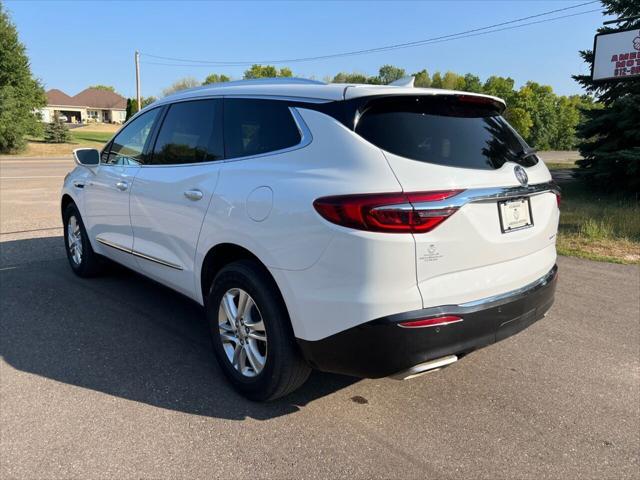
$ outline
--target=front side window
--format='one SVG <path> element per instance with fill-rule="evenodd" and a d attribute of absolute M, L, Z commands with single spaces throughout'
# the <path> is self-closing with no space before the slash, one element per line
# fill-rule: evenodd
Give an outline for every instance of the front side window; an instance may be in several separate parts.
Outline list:
<path fill-rule="evenodd" d="M 537 162 L 536 156 L 522 157 L 529 147 L 500 114 L 493 103 L 474 97 L 463 99 L 452 96 L 418 97 L 389 97 L 385 99 L 375 100 L 364 109 L 355 128 L 356 133 L 375 145 L 387 151 L 413 160 L 449 166 L 479 169 L 499 169 L 507 160 L 526 166 L 531 166 Z"/>
<path fill-rule="evenodd" d="M 119 132 L 112 142 L 110 150 L 105 163 L 115 165 L 137 165 L 144 163 L 143 154 L 145 145 L 148 140 L 155 121 L 161 109 L 156 108 L 143 114 L 136 118 Z"/>
<path fill-rule="evenodd" d="M 221 100 L 212 99 L 176 103 L 170 106 L 161 126 L 150 163 L 156 165 L 172 165 L 194 163 L 217 160 L 223 158 L 223 152 Z"/>
<path fill-rule="evenodd" d="M 263 154 L 280 150 L 294 146 L 300 143 L 301 135 L 287 103 L 281 101 L 250 99 L 232 99 L 226 98 L 224 102 L 224 126 L 225 154 L 226 158 L 232 158 Z"/>

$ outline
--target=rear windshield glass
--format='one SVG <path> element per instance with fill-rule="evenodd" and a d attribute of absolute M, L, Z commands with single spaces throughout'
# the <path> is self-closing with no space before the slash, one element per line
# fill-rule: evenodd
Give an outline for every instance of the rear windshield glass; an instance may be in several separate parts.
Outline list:
<path fill-rule="evenodd" d="M 475 103 L 473 97 L 462 100 L 454 96 L 430 97 L 389 97 L 373 101 L 365 106 L 356 125 L 356 132 L 370 142 L 386 151 L 415 160 L 442 165 L 479 169 L 498 169 L 508 160 L 526 166 L 532 166 L 538 161 L 534 154 L 522 159 L 523 153 L 529 150 L 525 142 L 500 115 L 493 104 Z"/>

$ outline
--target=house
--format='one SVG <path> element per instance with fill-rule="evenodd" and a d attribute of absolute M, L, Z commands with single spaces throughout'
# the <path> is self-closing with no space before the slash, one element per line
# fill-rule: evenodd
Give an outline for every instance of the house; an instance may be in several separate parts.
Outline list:
<path fill-rule="evenodd" d="M 112 91 L 94 88 L 88 88 L 74 96 L 70 96 L 58 89 L 52 89 L 46 92 L 47 100 L 47 106 L 41 110 L 42 121 L 48 123 L 54 120 L 56 115 L 67 123 L 91 123 L 95 122 L 106 123 L 124 123 L 126 116 L 126 98 Z"/>

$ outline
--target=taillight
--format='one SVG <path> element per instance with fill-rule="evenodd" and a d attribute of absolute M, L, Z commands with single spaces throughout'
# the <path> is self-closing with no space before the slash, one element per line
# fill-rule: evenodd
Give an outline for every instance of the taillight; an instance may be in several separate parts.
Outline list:
<path fill-rule="evenodd" d="M 457 210 L 457 206 L 447 206 L 441 207 L 429 204 L 447 199 L 463 191 L 461 190 L 438 191 L 406 193 L 402 192 L 398 193 L 364 194 L 333 196 L 320 198 L 314 201 L 314 207 L 322 217 L 331 222 L 342 226 L 361 230 L 392 233 L 424 233 L 433 229 L 449 217 Z"/>
<path fill-rule="evenodd" d="M 461 322 L 464 320 L 461 317 L 451 315 L 445 316 L 411 321 L 403 322 L 399 323 L 398 325 L 404 328 L 419 328 L 441 326 Z"/>
<path fill-rule="evenodd" d="M 561 202 L 561 196 L 560 192 L 555 192 L 557 204 L 557 207 L 560 208 Z"/>

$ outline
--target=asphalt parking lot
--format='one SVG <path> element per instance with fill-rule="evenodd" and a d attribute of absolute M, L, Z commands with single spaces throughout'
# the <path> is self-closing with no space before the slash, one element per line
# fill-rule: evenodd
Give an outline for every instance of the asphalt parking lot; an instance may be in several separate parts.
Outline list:
<path fill-rule="evenodd" d="M 0 160 L 0 478 L 69 478 L 434 478 L 616 479 L 638 478 L 640 467 L 640 278 L 638 267 L 559 258 L 560 276 L 556 302 L 549 315 L 523 333 L 473 354 L 447 369 L 410 381 L 366 380 L 316 373 L 300 391 L 273 404 L 252 404 L 229 388 L 211 353 L 200 308 L 178 294 L 119 267 L 99 279 L 81 280 L 71 273 L 64 254 L 57 196 L 64 175 L 73 165 L 70 159 Z"/>

